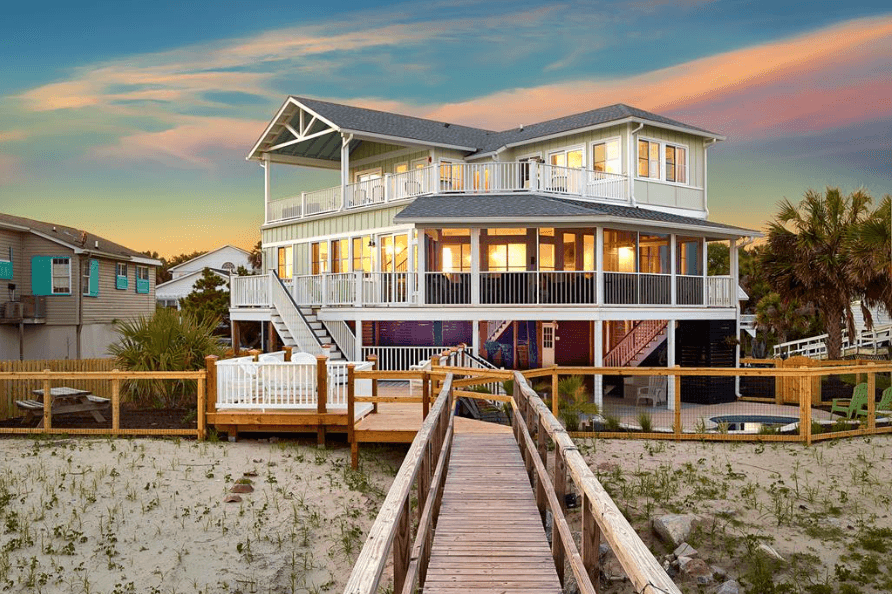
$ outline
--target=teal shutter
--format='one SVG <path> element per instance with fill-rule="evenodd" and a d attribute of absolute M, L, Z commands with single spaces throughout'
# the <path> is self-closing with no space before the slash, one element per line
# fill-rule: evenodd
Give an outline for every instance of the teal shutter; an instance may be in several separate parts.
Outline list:
<path fill-rule="evenodd" d="M 31 283 L 31 287 L 33 295 L 52 295 L 52 257 L 44 256 L 32 256 Z"/>
<path fill-rule="evenodd" d="M 128 287 L 128 277 L 124 276 L 116 275 L 116 289 L 122 290 L 126 290 Z"/>
<path fill-rule="evenodd" d="M 4 280 L 8 280 L 13 278 L 13 265 L 11 261 L 0 261 L 0 279 Z"/>
<path fill-rule="evenodd" d="M 89 261 L 89 270 L 88 291 L 87 296 L 96 297 L 99 295 L 99 261 L 94 259 Z"/>

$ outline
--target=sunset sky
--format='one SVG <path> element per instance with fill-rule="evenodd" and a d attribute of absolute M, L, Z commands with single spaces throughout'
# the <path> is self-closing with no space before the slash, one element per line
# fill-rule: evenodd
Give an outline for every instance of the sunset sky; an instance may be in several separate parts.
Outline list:
<path fill-rule="evenodd" d="M 231 243 L 247 248 L 259 239 L 263 188 L 262 169 L 244 157 L 288 93 L 350 103 L 498 130 L 622 102 L 716 131 L 729 137 L 709 151 L 709 203 L 711 220 L 762 229 L 782 197 L 797 199 L 806 189 L 835 185 L 848 191 L 864 185 L 875 197 L 892 192 L 892 18 L 888 2 L 814 2 L 659 0 L 560 3 L 480 1 L 389 3 L 343 2 L 314 5 L 285 1 L 192 3 L 162 0 L 138 3 L 17 2 L 5 7 L 0 27 L 0 212 L 82 227 L 133 248 L 169 255 Z M 277 197 L 334 184 L 311 170 L 273 180 Z"/>

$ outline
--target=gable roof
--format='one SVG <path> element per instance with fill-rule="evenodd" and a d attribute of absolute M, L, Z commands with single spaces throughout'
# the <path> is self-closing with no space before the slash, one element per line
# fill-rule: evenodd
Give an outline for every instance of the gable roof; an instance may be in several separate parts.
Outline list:
<path fill-rule="evenodd" d="M 542 220 L 546 225 L 550 222 L 574 223 L 611 222 L 617 224 L 627 223 L 648 224 L 654 227 L 683 228 L 701 231 L 708 235 L 725 238 L 732 237 L 761 237 L 761 232 L 693 217 L 688 217 L 650 209 L 581 201 L 538 194 L 519 193 L 515 194 L 492 194 L 470 195 L 443 194 L 418 197 L 394 217 L 394 222 L 407 223 L 466 223 L 490 224 L 523 222 L 527 224 L 536 219 Z"/>
<path fill-rule="evenodd" d="M 136 251 L 89 232 L 68 226 L 0 213 L 0 226 L 24 232 L 29 232 L 72 249 L 76 253 L 87 253 L 105 256 L 110 258 L 154 266 L 160 266 L 161 262 Z"/>
<path fill-rule="evenodd" d="M 189 264 L 197 261 L 213 254 L 224 249 L 229 248 L 236 250 L 242 253 L 246 258 L 250 256 L 249 252 L 241 248 L 228 244 L 226 244 L 201 255 L 181 263 L 168 269 L 170 271 L 176 270 Z"/>
<path fill-rule="evenodd" d="M 286 126 L 296 126 L 294 107 L 298 107 L 313 113 L 332 127 L 331 136 L 337 133 L 369 135 L 387 141 L 418 143 L 462 150 L 475 157 L 484 156 L 504 148 L 558 135 L 600 126 L 624 123 L 647 123 L 717 140 L 724 140 L 721 135 L 650 112 L 623 104 L 617 104 L 502 131 L 495 131 L 377 110 L 290 95 L 249 154 L 247 159 L 259 159 L 261 153 L 293 137 Z M 336 161 L 339 156 L 331 143 L 318 139 L 314 145 L 317 157 Z"/>
<path fill-rule="evenodd" d="M 203 269 L 194 271 L 177 278 L 161 283 L 156 286 L 156 297 L 158 294 L 158 289 L 165 289 L 175 285 L 180 284 L 189 279 L 198 280 L 193 277 L 195 277 L 203 274 Z M 226 281 L 228 284 L 229 280 L 229 273 L 224 270 L 209 268 L 210 271 Z"/>

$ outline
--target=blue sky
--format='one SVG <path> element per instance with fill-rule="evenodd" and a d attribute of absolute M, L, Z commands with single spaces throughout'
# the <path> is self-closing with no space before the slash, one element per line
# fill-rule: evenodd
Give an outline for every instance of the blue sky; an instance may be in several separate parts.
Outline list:
<path fill-rule="evenodd" d="M 710 210 L 712 219 L 759 228 L 771 217 L 776 201 L 831 184 L 850 189 L 863 185 L 877 196 L 890 192 L 892 108 L 892 11 L 882 2 L 812 2 L 802 6 L 773 2 L 658 0 L 552 3 L 472 2 L 301 5 L 291 2 L 238 3 L 124 2 L 79 6 L 63 3 L 19 3 L 6 9 L 0 27 L 0 129 L 0 207 L 4 212 L 81 226 L 130 246 L 170 254 L 231 243 L 246 246 L 257 240 L 262 208 L 262 171 L 243 157 L 289 92 L 499 129 L 623 101 L 723 133 L 729 140 L 710 150 Z M 289 194 L 326 185 L 317 174 L 283 178 L 276 192 Z"/>

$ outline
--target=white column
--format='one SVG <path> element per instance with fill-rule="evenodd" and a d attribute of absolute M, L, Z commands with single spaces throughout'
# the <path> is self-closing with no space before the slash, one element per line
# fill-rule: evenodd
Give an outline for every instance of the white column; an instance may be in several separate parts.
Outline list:
<path fill-rule="evenodd" d="M 357 360 L 361 361 L 365 359 L 363 356 L 362 351 L 363 344 L 362 343 L 362 320 L 356 320 L 355 325 L 356 330 L 355 333 L 355 355 Z M 379 368 L 380 366 L 380 360 L 379 362 Z"/>
<path fill-rule="evenodd" d="M 271 182 L 271 165 L 268 153 L 264 153 L 263 156 L 262 166 L 264 170 L 264 186 L 265 208 L 265 222 L 269 222 L 270 218 L 270 204 Z"/>
<path fill-rule="evenodd" d="M 596 234 L 596 304 L 600 306 L 604 304 L 604 257 L 604 231 L 603 227 L 596 227 Z"/>
<path fill-rule="evenodd" d="M 676 351 L 676 327 L 676 320 L 669 318 L 667 326 L 667 366 L 671 368 L 676 366 L 676 359 L 675 355 Z M 668 410 L 675 410 L 675 376 L 667 376 L 667 383 Z"/>
<path fill-rule="evenodd" d="M 480 322 L 477 318 L 472 321 L 472 353 L 477 356 L 481 356 L 480 347 L 480 341 L 479 337 L 480 335 L 479 328 Z"/>
<path fill-rule="evenodd" d="M 426 258 L 426 236 L 425 229 L 418 229 L 418 237 L 417 241 L 418 249 L 418 262 L 416 262 L 418 285 L 418 304 L 421 305 L 425 304 L 426 292 L 427 265 Z"/>
<path fill-rule="evenodd" d="M 351 137 L 342 133 L 341 162 L 341 189 L 342 199 L 341 210 L 345 209 L 347 202 L 346 186 L 349 182 L 350 173 L 349 164 L 349 149 Z"/>
<path fill-rule="evenodd" d="M 708 242 L 703 237 L 702 248 L 703 281 L 703 305 L 708 307 L 708 279 L 707 281 L 708 273 Z"/>
<path fill-rule="evenodd" d="M 594 319 L 594 347 L 593 351 L 594 355 L 594 367 L 603 367 L 603 322 L 600 318 Z M 603 412 L 603 375 L 596 375 L 594 378 L 594 401 Z"/>
<path fill-rule="evenodd" d="M 735 347 L 735 367 L 740 367 L 740 303 L 737 297 L 737 290 L 739 283 L 739 255 L 736 237 L 730 240 L 730 254 L 731 298 L 735 314 L 735 336 L 738 341 Z M 735 393 L 739 398 L 740 394 L 740 376 L 735 376 Z"/>
<path fill-rule="evenodd" d="M 678 275 L 676 254 L 677 246 L 677 237 L 674 233 L 670 235 L 670 266 L 671 280 L 670 282 L 671 298 L 670 304 L 677 305 L 677 273 Z"/>
<path fill-rule="evenodd" d="M 470 230 L 471 250 L 471 304 L 475 305 L 479 305 L 480 289 L 480 228 L 474 228 Z"/>

